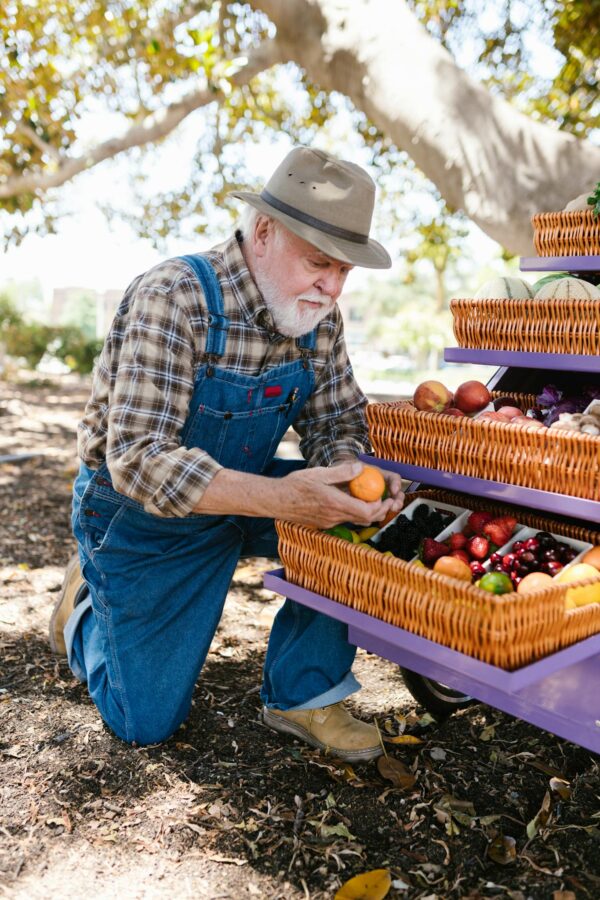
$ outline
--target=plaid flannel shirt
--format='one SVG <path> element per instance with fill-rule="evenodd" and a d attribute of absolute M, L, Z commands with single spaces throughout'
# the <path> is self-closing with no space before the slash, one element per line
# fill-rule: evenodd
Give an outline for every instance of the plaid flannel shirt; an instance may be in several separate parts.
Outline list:
<path fill-rule="evenodd" d="M 83 463 L 96 470 L 106 460 L 116 490 L 141 503 L 147 511 L 162 516 L 184 516 L 193 511 L 210 481 L 222 466 L 200 448 L 185 448 L 179 438 L 188 413 L 196 372 L 203 362 L 207 328 L 207 310 L 202 289 L 191 269 L 179 258 L 171 258 L 136 278 L 126 290 L 107 337 L 93 377 L 92 392 L 78 430 L 78 451 Z M 309 466 L 328 465 L 370 449 L 365 418 L 366 399 L 355 380 L 345 346 L 341 316 L 337 306 L 319 324 L 314 366 L 315 388 L 293 425 L 300 438 L 300 449 Z M 231 319 L 225 352 L 218 365 L 237 373 L 255 376 L 270 368 L 296 360 L 300 355 L 296 340 L 276 333 L 270 314 L 247 267 L 240 246 L 240 233 L 206 253 L 216 272 L 222 291 L 225 314 Z"/>

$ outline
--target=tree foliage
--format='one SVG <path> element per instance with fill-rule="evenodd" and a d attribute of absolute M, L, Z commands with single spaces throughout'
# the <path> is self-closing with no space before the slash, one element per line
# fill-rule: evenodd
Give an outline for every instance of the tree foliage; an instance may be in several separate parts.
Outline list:
<path fill-rule="evenodd" d="M 286 47 L 258 3 L 213 3 L 206 0 L 53 0 L 46 2 L 9 0 L 0 6 L 0 220 L 8 240 L 19 241 L 29 228 L 51 232 L 60 213 L 60 187 L 100 163 L 126 153 L 138 192 L 123 214 L 140 234 L 157 242 L 176 231 L 178 224 L 191 218 L 196 233 L 205 230 L 215 211 L 227 206 L 227 191 L 252 184 L 254 174 L 247 169 L 245 147 L 286 134 L 296 141 L 311 143 L 317 136 L 335 149 L 358 144 L 368 148 L 370 161 L 379 169 L 391 222 L 406 184 L 419 177 L 405 152 L 342 94 L 311 82 L 304 69 L 290 61 L 289 36 Z M 484 28 L 476 0 L 411 0 L 412 10 L 436 39 L 492 91 L 504 96 L 533 117 L 583 137 L 599 125 L 598 80 L 598 0 L 535 0 L 528 8 L 514 0 L 498 0 L 492 7 L 494 25 Z M 162 144 L 196 110 L 203 110 L 193 158 L 181 161 L 168 189 L 144 190 Z M 532 70 L 531 34 L 555 47 L 558 68 L 553 79 L 540 79 Z M 475 48 L 467 59 L 464 46 Z M 115 204 L 104 203 L 109 215 Z"/>

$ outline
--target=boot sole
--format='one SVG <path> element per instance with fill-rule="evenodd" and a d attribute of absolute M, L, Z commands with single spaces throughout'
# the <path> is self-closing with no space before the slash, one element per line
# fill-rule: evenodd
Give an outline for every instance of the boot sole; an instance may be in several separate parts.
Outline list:
<path fill-rule="evenodd" d="M 329 755 L 351 763 L 368 762 L 382 755 L 383 751 L 380 746 L 358 750 L 344 750 L 325 745 L 301 725 L 289 721 L 264 706 L 262 713 L 262 721 L 268 727 L 278 732 L 294 736 Z"/>
<path fill-rule="evenodd" d="M 70 587 L 74 578 L 79 576 L 80 570 L 79 555 L 74 555 L 70 560 L 66 569 L 62 588 L 59 597 L 55 603 L 49 624 L 49 641 L 52 652 L 57 655 L 65 657 L 66 653 L 58 644 L 56 634 L 55 623 L 66 594 Z"/>

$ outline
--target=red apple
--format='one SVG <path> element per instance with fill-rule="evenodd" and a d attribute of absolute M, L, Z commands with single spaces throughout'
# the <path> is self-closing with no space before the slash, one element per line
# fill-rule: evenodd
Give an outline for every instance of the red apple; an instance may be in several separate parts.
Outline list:
<path fill-rule="evenodd" d="M 452 393 L 440 382 L 433 380 L 422 382 L 416 389 L 413 396 L 413 402 L 416 408 L 421 411 L 442 412 L 452 405 L 453 397 Z"/>
<path fill-rule="evenodd" d="M 485 420 L 501 422 L 507 424 L 509 420 L 507 419 L 498 412 L 490 411 L 486 411 L 476 416 L 477 421 Z"/>
<path fill-rule="evenodd" d="M 488 389 L 483 383 L 476 381 L 469 381 L 460 385 L 455 394 L 454 402 L 456 407 L 466 413 L 474 413 L 484 409 L 490 402 L 492 398 Z"/>
<path fill-rule="evenodd" d="M 443 411 L 444 414 L 456 417 L 465 417 L 465 413 L 455 407 L 449 407 Z"/>
<path fill-rule="evenodd" d="M 521 414 L 521 415 L 510 420 L 510 424 L 518 425 L 526 427 L 545 428 L 546 426 L 542 423 L 534 419 Z"/>
<path fill-rule="evenodd" d="M 497 409 L 498 413 L 508 420 L 511 420 L 517 417 L 522 417 L 524 413 L 520 409 L 514 406 L 504 406 Z"/>

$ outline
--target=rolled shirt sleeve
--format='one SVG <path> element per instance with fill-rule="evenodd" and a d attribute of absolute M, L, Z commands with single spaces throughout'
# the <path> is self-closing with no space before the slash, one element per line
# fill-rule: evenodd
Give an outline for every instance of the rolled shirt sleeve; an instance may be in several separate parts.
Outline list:
<path fill-rule="evenodd" d="M 193 336 L 189 320 L 177 303 L 176 290 L 162 290 L 156 284 L 138 288 L 133 297 L 116 369 L 113 373 L 106 440 L 106 462 L 116 490 L 141 503 L 146 511 L 161 516 L 184 516 L 192 512 L 212 478 L 222 467 L 202 449 L 181 446 L 181 432 L 188 414 L 195 368 Z"/>

